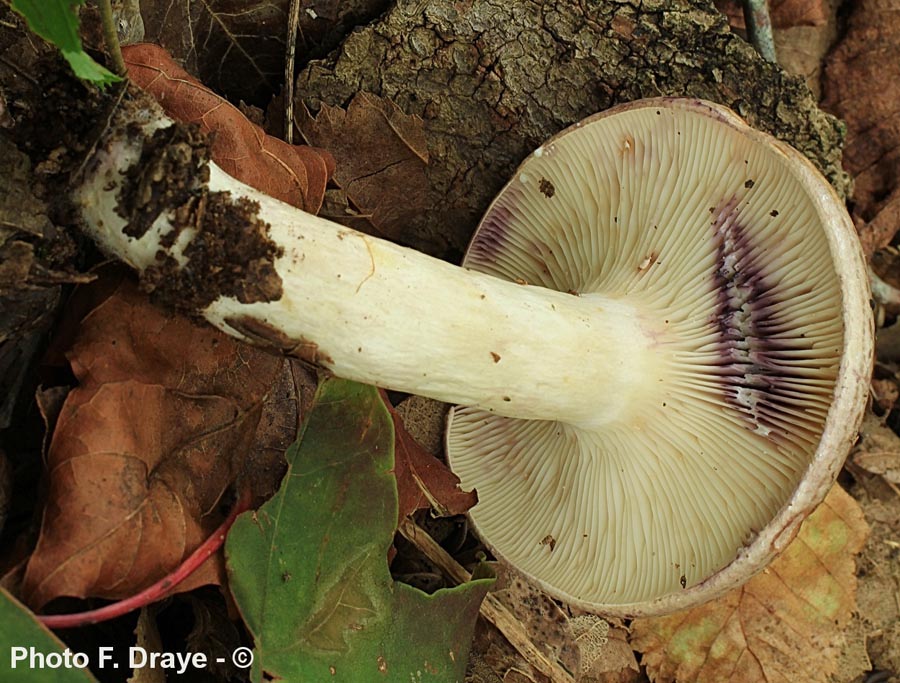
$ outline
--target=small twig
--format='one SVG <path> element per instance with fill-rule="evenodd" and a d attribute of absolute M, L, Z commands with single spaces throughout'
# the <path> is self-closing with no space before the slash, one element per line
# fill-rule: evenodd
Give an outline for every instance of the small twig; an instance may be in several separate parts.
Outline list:
<path fill-rule="evenodd" d="M 99 8 L 104 39 L 108 51 L 112 60 L 113 70 L 119 76 L 126 77 L 127 71 L 119 42 L 117 30 L 111 4 L 111 0 L 99 0 L 98 4 Z"/>
<path fill-rule="evenodd" d="M 900 488 L 886 477 L 882 476 L 882 479 L 893 492 L 900 498 Z M 900 607 L 900 605 L 897 606 Z"/>
<path fill-rule="evenodd" d="M 19 65 L 11 61 L 4 55 L 0 55 L 0 62 L 34 85 L 39 85 L 39 81 L 20 68 Z"/>
<path fill-rule="evenodd" d="M 207 559 L 221 548 L 230 529 L 238 515 L 249 509 L 250 497 L 249 491 L 244 493 L 234 506 L 226 519 L 176 570 L 142 591 L 123 600 L 115 602 L 98 609 L 77 613 L 57 615 L 38 615 L 37 619 L 48 628 L 57 629 L 71 628 L 94 624 L 112 619 L 161 600 L 169 594 L 172 589 L 194 573 Z"/>
<path fill-rule="evenodd" d="M 763 0 L 742 0 L 743 12 L 749 41 L 763 58 L 770 62 L 776 62 L 776 56 L 770 16 L 767 1 Z"/>
<path fill-rule="evenodd" d="M 289 144 L 293 144 L 293 116 L 294 78 L 296 45 L 299 29 L 299 21 L 301 0 L 291 0 L 289 7 L 288 20 L 288 26 L 285 61 L 285 80 L 283 90 L 283 94 L 285 110 L 284 127 L 284 139 Z"/>
<path fill-rule="evenodd" d="M 900 306 L 900 290 L 886 282 L 877 275 L 874 270 L 870 266 L 869 274 L 871 285 L 872 295 L 875 301 L 884 305 Z"/>
<path fill-rule="evenodd" d="M 536 647 L 518 620 L 494 595 L 488 593 L 480 608 L 480 614 L 497 628 L 530 665 L 556 683 L 575 683 L 574 677 L 557 663 L 550 660 Z M 450 578 L 458 583 L 465 583 L 471 579 L 471 574 L 460 565 L 423 529 L 407 518 L 399 526 L 399 533 L 414 545 Z"/>

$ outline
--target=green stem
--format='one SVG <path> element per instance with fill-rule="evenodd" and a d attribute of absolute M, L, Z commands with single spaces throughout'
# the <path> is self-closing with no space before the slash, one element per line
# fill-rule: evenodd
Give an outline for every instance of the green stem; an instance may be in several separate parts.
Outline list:
<path fill-rule="evenodd" d="M 120 76 L 126 76 L 127 71 L 119 43 L 118 36 L 112 9 L 111 0 L 98 0 L 98 4 L 100 13 L 105 44 L 113 62 L 113 71 Z"/>
<path fill-rule="evenodd" d="M 744 17 L 749 41 L 763 58 L 771 62 L 777 62 L 776 57 L 770 15 L 766 0 L 742 0 Z"/>

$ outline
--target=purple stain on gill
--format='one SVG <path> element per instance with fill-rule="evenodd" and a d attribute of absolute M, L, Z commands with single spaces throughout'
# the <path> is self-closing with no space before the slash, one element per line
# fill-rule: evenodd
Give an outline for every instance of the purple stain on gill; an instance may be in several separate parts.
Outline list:
<path fill-rule="evenodd" d="M 716 247 L 717 266 L 713 273 L 715 289 L 718 293 L 717 308 L 713 320 L 719 331 L 719 365 L 714 372 L 721 378 L 726 402 L 746 419 L 748 428 L 765 437 L 784 436 L 783 417 L 795 410 L 796 386 L 805 384 L 803 370 L 809 367 L 809 362 L 792 360 L 791 352 L 808 347 L 798 335 L 793 335 L 778 319 L 778 298 L 772 274 L 766 272 L 762 251 L 753 242 L 753 237 L 745 224 L 741 221 L 739 200 L 733 197 L 718 206 L 712 213 L 711 226 Z"/>
<path fill-rule="evenodd" d="M 509 227 L 514 218 L 511 212 L 505 205 L 496 204 L 485 217 L 478 229 L 469 247 L 467 257 L 483 263 L 493 263 L 498 255 L 504 251 L 509 232 Z"/>

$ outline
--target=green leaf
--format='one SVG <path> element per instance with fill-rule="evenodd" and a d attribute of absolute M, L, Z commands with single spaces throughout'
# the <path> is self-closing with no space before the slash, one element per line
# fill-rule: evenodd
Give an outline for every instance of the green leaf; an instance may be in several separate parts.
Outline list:
<path fill-rule="evenodd" d="M 99 64 L 84 52 L 78 31 L 79 23 L 75 7 L 83 4 L 84 0 L 12 0 L 11 7 L 24 17 L 31 31 L 58 47 L 77 77 L 100 86 L 123 80 Z"/>
<path fill-rule="evenodd" d="M 256 512 L 243 515 L 232 528 L 226 544 L 231 589 L 256 645 L 253 680 L 261 681 L 263 672 L 290 682 L 331 681 L 338 683 L 462 681 L 479 605 L 493 579 L 482 579 L 429 595 L 392 580 L 386 563 L 397 516 L 397 488 L 392 471 L 394 435 L 391 417 L 374 388 L 340 380 L 329 380 L 322 385 L 299 441 L 287 451 L 289 470 L 277 495 Z"/>
<path fill-rule="evenodd" d="M 122 78 L 111 72 L 99 64 L 86 53 L 82 50 L 75 52 L 70 52 L 62 51 L 62 55 L 66 59 L 76 76 L 81 79 L 102 87 L 122 80 Z"/>
<path fill-rule="evenodd" d="M 45 683 L 50 680 L 61 683 L 98 683 L 89 671 L 74 666 L 70 668 L 61 667 L 49 668 L 47 664 L 52 664 L 57 657 L 62 657 L 66 646 L 35 619 L 32 613 L 14 598 L 4 589 L 0 588 L 0 680 L 21 683 Z M 17 660 L 13 669 L 13 660 L 14 655 Z M 32 662 L 32 652 L 35 658 Z M 20 659 L 23 654 L 26 658 Z"/>

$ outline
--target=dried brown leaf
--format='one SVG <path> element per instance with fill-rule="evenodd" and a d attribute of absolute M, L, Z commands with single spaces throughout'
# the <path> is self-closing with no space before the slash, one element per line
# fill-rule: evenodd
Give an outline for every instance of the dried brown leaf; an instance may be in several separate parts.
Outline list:
<path fill-rule="evenodd" d="M 640 672 L 634 653 L 629 643 L 626 629 L 619 623 L 609 621 L 597 615 L 574 610 L 568 622 L 573 637 L 580 650 L 581 662 L 581 672 L 580 683 L 628 683 L 638 680 Z"/>
<path fill-rule="evenodd" d="M 299 360 L 285 358 L 279 371 L 267 391 L 253 445 L 247 457 L 243 483 L 253 492 L 256 501 L 267 500 L 278 488 L 287 468 L 284 453 L 298 436 L 303 412 L 303 394 L 313 396 L 316 385 L 315 374 Z"/>
<path fill-rule="evenodd" d="M 236 101 L 243 100 L 261 105 L 279 87 L 283 79 L 288 0 L 141 0 L 141 11 L 145 28 L 144 39 L 164 46 L 193 72 L 198 73 L 207 84 Z"/>
<path fill-rule="evenodd" d="M 122 48 L 130 78 L 159 101 L 168 115 L 182 122 L 196 123 L 205 131 L 213 134 L 211 153 L 213 160 L 232 176 L 274 197 L 315 214 L 321 206 L 329 174 L 333 169 L 334 161 L 327 152 L 304 145 L 292 145 L 268 135 L 258 126 L 250 122 L 239 109 L 195 79 L 177 64 L 162 47 L 146 43 Z"/>
<path fill-rule="evenodd" d="M 854 556 L 863 547 L 868 529 L 857 502 L 836 485 L 821 506 L 804 522 L 797 537 L 768 568 L 741 587 L 706 605 L 665 617 L 634 620 L 632 645 L 644 654 L 643 661 L 652 680 L 708 683 L 792 683 L 801 672 L 808 683 L 824 683 L 835 669 L 843 640 L 842 632 L 856 606 L 856 584 Z"/>
<path fill-rule="evenodd" d="M 432 508 L 437 515 L 444 516 L 463 514 L 477 502 L 477 494 L 473 491 L 463 491 L 460 487 L 460 480 L 442 461 L 426 451 L 408 432 L 401 417 L 391 405 L 383 391 L 382 397 L 392 416 L 395 432 L 395 474 L 397 482 L 399 503 L 399 521 L 420 509 Z"/>
<path fill-rule="evenodd" d="M 290 0 L 140 0 L 145 28 L 144 40 L 162 45 L 178 60 L 210 86 L 233 101 L 244 100 L 264 107 L 268 98 L 280 88 L 284 75 L 285 46 Z M 389 0 L 303 0 L 300 8 L 296 52 L 298 63 L 322 57 L 339 45 L 343 37 L 355 26 L 363 24 L 381 14 L 389 6 Z"/>
<path fill-rule="evenodd" d="M 900 584 L 900 553 L 897 548 L 900 541 L 900 496 L 886 487 L 876 485 L 864 478 L 859 478 L 852 492 L 864 511 L 866 519 L 871 528 L 871 535 L 858 561 L 858 615 L 865 628 L 862 634 L 867 643 L 871 664 L 867 670 L 900 672 Z"/>
<path fill-rule="evenodd" d="M 21 592 L 34 609 L 59 596 L 120 598 L 128 596 L 174 569 L 221 520 L 217 507 L 223 494 L 233 482 L 253 441 L 264 397 L 283 361 L 243 345 L 206 326 L 202 327 L 151 306 L 132 284 L 124 283 L 84 319 L 69 358 L 79 385 L 68 394 L 47 453 L 48 498 L 36 549 L 28 564 Z M 217 565 L 209 562 L 178 589 L 217 581 Z"/>
<path fill-rule="evenodd" d="M 27 156 L 5 137 L 0 135 L 0 430 L 11 426 L 18 402 L 27 391 L 22 391 L 29 383 L 26 377 L 33 360 L 42 345 L 44 336 L 52 324 L 60 299 L 61 283 L 88 282 L 92 276 L 76 273 L 77 250 L 69 231 L 55 229 L 47 214 L 47 205 L 33 193 L 38 179 Z M 0 111 L 4 105 L 0 94 Z"/>
<path fill-rule="evenodd" d="M 853 4 L 844 36 L 827 61 L 825 70 L 823 107 L 845 120 L 847 127 L 847 140 L 843 157 L 845 169 L 854 176 L 853 217 L 859 227 L 864 247 L 868 255 L 889 243 L 900 227 L 900 84 L 900 60 L 895 58 L 900 52 L 900 0 L 863 0 Z"/>
<path fill-rule="evenodd" d="M 346 109 L 321 103 L 318 115 L 314 117 L 302 104 L 297 114 L 297 125 L 307 142 L 330 151 L 337 162 L 333 179 L 340 189 L 339 196 L 331 198 L 333 206 L 347 206 L 343 211 L 333 209 L 328 217 L 364 232 L 402 242 L 411 219 L 422 211 L 429 188 L 425 172 L 429 156 L 423 121 L 417 116 L 406 115 L 390 100 L 365 92 L 358 92 Z"/>
<path fill-rule="evenodd" d="M 877 475 L 894 484 L 900 484 L 900 439 L 894 431 L 883 424 L 883 420 L 868 411 L 860 428 L 860 440 L 854 449 L 852 455 L 852 462 L 873 475 Z"/>

